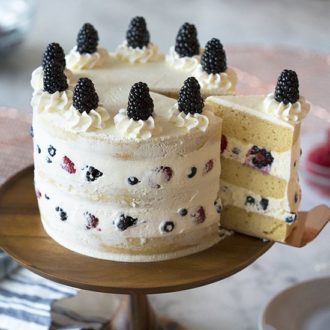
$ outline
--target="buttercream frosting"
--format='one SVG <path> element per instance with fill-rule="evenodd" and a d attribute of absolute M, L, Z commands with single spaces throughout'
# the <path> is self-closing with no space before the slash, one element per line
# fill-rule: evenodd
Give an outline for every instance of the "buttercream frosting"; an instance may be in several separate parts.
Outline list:
<path fill-rule="evenodd" d="M 96 52 L 89 54 L 90 53 L 80 54 L 77 50 L 76 45 L 69 53 L 66 58 L 67 67 L 72 70 L 84 70 L 96 68 L 101 67 L 108 63 L 110 59 L 110 56 L 108 50 L 104 48 L 98 47 Z"/>
<path fill-rule="evenodd" d="M 176 69 L 188 72 L 192 71 L 197 67 L 200 62 L 201 55 L 195 55 L 191 57 L 180 57 L 178 53 L 175 50 L 174 46 L 173 46 L 169 49 L 169 53 L 166 56 L 166 62 L 170 65 L 174 67 Z"/>
<path fill-rule="evenodd" d="M 309 103 L 307 103 L 301 95 L 297 102 L 293 103 L 284 104 L 283 102 L 279 102 L 275 100 L 273 93 L 269 93 L 265 98 L 263 104 L 262 110 L 266 113 L 271 114 L 279 118 L 289 122 L 299 122 L 306 116 L 309 111 L 310 107 Z"/>
<path fill-rule="evenodd" d="M 159 51 L 159 47 L 153 43 L 149 42 L 148 46 L 144 46 L 143 48 L 138 48 L 128 47 L 126 39 L 122 44 L 118 46 L 115 53 L 115 57 L 121 61 L 125 61 L 131 63 L 142 63 L 153 62 L 162 59 L 163 55 Z"/>

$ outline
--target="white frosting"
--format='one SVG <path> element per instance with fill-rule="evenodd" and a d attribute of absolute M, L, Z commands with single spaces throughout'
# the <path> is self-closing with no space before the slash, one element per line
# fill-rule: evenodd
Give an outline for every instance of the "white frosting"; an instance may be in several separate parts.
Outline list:
<path fill-rule="evenodd" d="M 32 72 L 31 81 L 31 85 L 35 92 L 36 91 L 43 90 L 43 69 L 41 66 L 37 68 Z M 64 73 L 67 78 L 67 82 L 70 88 L 71 87 L 72 87 L 75 82 L 75 79 L 73 74 L 72 71 L 66 68 L 64 71 Z"/>
<path fill-rule="evenodd" d="M 84 70 L 102 67 L 108 63 L 110 59 L 110 56 L 108 50 L 104 48 L 98 47 L 97 51 L 91 54 L 87 53 L 81 54 L 77 51 L 77 47 L 75 46 L 66 57 L 67 67 L 72 70 Z"/>
<path fill-rule="evenodd" d="M 72 106 L 63 114 L 65 119 L 65 125 L 70 131 L 77 132 L 84 132 L 104 129 L 105 127 L 109 126 L 110 120 L 111 117 L 105 108 L 101 106 L 94 110 L 91 110 L 88 114 L 85 110 L 82 114 L 76 109 Z"/>
<path fill-rule="evenodd" d="M 118 113 L 115 115 L 114 120 L 115 125 L 121 136 L 126 138 L 133 139 L 140 139 L 145 140 L 150 138 L 157 133 L 161 132 L 161 127 L 156 127 L 155 123 L 155 119 L 151 116 L 146 120 L 140 120 L 136 121 L 131 118 L 127 117 L 127 109 L 120 109 Z"/>
<path fill-rule="evenodd" d="M 118 46 L 114 55 L 119 60 L 131 63 L 145 63 L 157 61 L 162 59 L 163 55 L 159 53 L 159 49 L 158 46 L 150 42 L 147 46 L 142 47 L 144 48 L 134 48 L 127 46 L 127 41 L 125 40 L 122 44 Z"/>
<path fill-rule="evenodd" d="M 249 190 L 229 183 L 222 179 L 221 181 L 220 194 L 222 202 L 224 206 L 228 205 L 232 205 L 244 209 L 248 212 L 254 212 L 259 213 L 284 221 L 287 216 L 292 212 L 297 212 L 299 206 L 298 202 L 295 208 L 290 210 L 289 199 L 286 197 L 280 198 L 266 197 L 268 201 L 267 209 L 264 209 L 260 203 L 261 199 L 266 196 L 261 196 Z M 249 195 L 256 201 L 253 203 L 247 203 L 246 200 Z"/>
<path fill-rule="evenodd" d="M 169 53 L 166 56 L 166 62 L 170 65 L 172 66 L 176 69 L 181 70 L 187 72 L 191 72 L 197 67 L 200 62 L 201 55 L 195 55 L 191 57 L 180 57 L 178 53 L 175 51 L 175 47 L 173 46 L 169 49 Z"/>
<path fill-rule="evenodd" d="M 188 132 L 194 129 L 198 129 L 203 132 L 205 132 L 208 128 L 211 117 L 215 118 L 214 117 L 214 114 L 210 111 L 204 109 L 202 114 L 194 113 L 196 114 L 189 114 L 191 113 L 185 114 L 184 112 L 180 112 L 178 109 L 178 104 L 176 103 L 169 111 L 168 117 L 170 122 L 174 123 L 176 127 L 185 128 Z"/>
<path fill-rule="evenodd" d="M 279 102 L 275 100 L 273 93 L 269 93 L 265 98 L 263 104 L 264 105 L 262 109 L 264 112 L 275 116 L 286 121 L 293 122 L 299 122 L 309 113 L 310 106 L 305 100 L 302 95 L 297 102 L 293 103 L 284 104 L 283 102 Z"/>
<path fill-rule="evenodd" d="M 33 109 L 39 113 L 45 112 L 46 113 L 61 113 L 69 109 L 72 103 L 72 98 L 73 94 L 71 90 L 67 90 L 62 92 L 56 92 L 52 94 L 41 90 L 37 90 L 33 95 L 31 102 Z"/>
<path fill-rule="evenodd" d="M 196 77 L 202 89 L 213 90 L 220 89 L 226 92 L 234 92 L 236 84 L 237 79 L 234 70 L 228 68 L 225 72 L 213 74 L 209 74 L 203 70 L 201 64 L 198 64 L 194 71 L 192 72 L 192 76 Z"/>

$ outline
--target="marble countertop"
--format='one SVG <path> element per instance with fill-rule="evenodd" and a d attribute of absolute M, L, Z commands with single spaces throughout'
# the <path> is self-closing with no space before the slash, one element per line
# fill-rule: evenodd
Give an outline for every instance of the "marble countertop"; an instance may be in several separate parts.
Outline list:
<path fill-rule="evenodd" d="M 164 52 L 172 44 L 179 26 L 186 20 L 197 24 L 200 40 L 202 44 L 212 37 L 219 37 L 225 46 L 230 45 L 231 49 L 244 45 L 256 45 L 276 47 L 281 46 L 310 50 L 314 52 L 330 54 L 329 34 L 330 22 L 328 15 L 330 3 L 322 0 L 282 0 L 274 2 L 257 0 L 196 1 L 198 0 L 162 1 L 89 1 L 84 0 L 52 1 L 40 1 L 34 23 L 26 41 L 16 52 L 7 58 L 0 60 L 0 105 L 14 107 L 26 112 L 30 111 L 29 101 L 31 96 L 29 82 L 31 71 L 39 65 L 43 50 L 48 43 L 54 41 L 60 42 L 67 52 L 72 48 L 78 30 L 85 21 L 92 22 L 99 31 L 102 45 L 114 49 L 123 39 L 130 17 L 141 14 L 146 17 L 151 34 L 151 38 L 157 42 Z M 309 278 L 324 276 L 330 276 L 330 226 L 327 227 L 318 238 L 304 249 L 298 249 L 276 244 L 267 253 L 246 269 L 225 280 L 203 287 L 176 293 L 150 296 L 156 310 L 161 314 L 175 319 L 183 324 L 188 330 L 214 330 L 223 329 L 256 330 L 258 318 L 267 302 L 279 291 L 293 284 Z M 85 315 L 110 317 L 118 301 L 117 296 L 83 291 L 76 297 L 59 303 L 60 305 L 83 311 Z M 329 203 L 329 199 L 320 197 L 314 193 L 302 181 L 304 194 L 303 208 L 307 209 L 321 202 Z M 329 94 L 325 92 L 329 85 L 320 84 L 317 90 L 324 94 L 323 107 L 327 106 Z"/>

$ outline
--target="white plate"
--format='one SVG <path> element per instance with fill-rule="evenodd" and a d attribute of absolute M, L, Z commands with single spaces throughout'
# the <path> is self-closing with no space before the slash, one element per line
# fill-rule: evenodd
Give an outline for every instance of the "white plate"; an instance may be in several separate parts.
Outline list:
<path fill-rule="evenodd" d="M 330 277 L 327 277 L 304 282 L 289 288 L 283 291 L 271 300 L 266 307 L 260 319 L 259 326 L 259 330 L 330 330 Z"/>

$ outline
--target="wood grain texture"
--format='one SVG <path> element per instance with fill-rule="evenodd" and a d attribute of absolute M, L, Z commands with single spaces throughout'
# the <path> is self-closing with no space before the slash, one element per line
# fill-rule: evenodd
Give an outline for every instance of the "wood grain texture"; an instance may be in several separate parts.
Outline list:
<path fill-rule="evenodd" d="M 40 220 L 33 185 L 33 170 L 31 166 L 13 177 L 0 189 L 0 247 L 25 267 L 41 275 L 54 281 L 74 287 L 95 291 L 117 293 L 129 293 L 136 292 L 144 294 L 170 292 L 192 288 L 208 284 L 225 278 L 241 270 L 253 262 L 270 248 L 273 243 L 237 234 L 232 235 L 206 251 L 189 256 L 172 260 L 152 263 L 129 263 L 100 260 L 75 253 L 59 245 L 45 233 Z"/>

